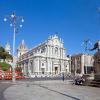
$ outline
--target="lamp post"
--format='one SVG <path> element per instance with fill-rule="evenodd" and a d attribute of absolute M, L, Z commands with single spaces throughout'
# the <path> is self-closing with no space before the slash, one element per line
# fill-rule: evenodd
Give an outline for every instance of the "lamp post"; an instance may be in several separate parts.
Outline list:
<path fill-rule="evenodd" d="M 22 25 L 17 22 L 20 21 L 23 23 L 24 21 L 23 17 L 19 16 L 16 16 L 16 13 L 14 11 L 12 14 L 5 17 L 4 19 L 5 23 L 8 19 L 10 22 L 10 26 L 13 27 L 13 58 L 12 71 L 12 82 L 15 82 L 16 81 L 15 72 L 15 57 L 14 59 L 15 53 L 15 41 L 16 37 L 15 39 L 16 35 L 17 31 L 18 33 L 19 26 L 21 29 Z"/>

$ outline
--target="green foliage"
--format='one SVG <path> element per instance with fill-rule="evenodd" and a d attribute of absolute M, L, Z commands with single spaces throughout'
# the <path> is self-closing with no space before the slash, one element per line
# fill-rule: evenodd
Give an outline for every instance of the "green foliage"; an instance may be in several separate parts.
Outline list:
<path fill-rule="evenodd" d="M 8 69 L 12 66 L 11 65 L 5 62 L 0 62 L 0 65 L 3 71 L 5 71 L 10 70 Z"/>
<path fill-rule="evenodd" d="M 5 52 L 5 49 L 4 48 L 0 46 L 0 52 Z"/>
<path fill-rule="evenodd" d="M 5 59 L 6 58 L 4 53 L 5 51 L 5 49 L 4 48 L 0 46 L 0 57 L 1 59 Z"/>
<path fill-rule="evenodd" d="M 22 68 L 21 67 L 17 67 L 14 69 L 18 72 L 22 72 Z"/>
<path fill-rule="evenodd" d="M 13 60 L 13 59 L 12 55 L 11 55 L 7 53 L 6 54 L 6 59 L 10 59 Z"/>
<path fill-rule="evenodd" d="M 15 70 L 17 72 L 19 72 L 18 75 L 18 76 L 22 76 L 24 74 L 20 73 L 21 71 L 22 73 L 22 68 L 20 67 L 16 67 Z"/>
<path fill-rule="evenodd" d="M 3 60 L 7 59 L 11 59 L 12 60 L 13 59 L 12 55 L 11 55 L 7 52 L 6 52 L 4 48 L 0 46 L 0 59 L 5 59 Z"/>

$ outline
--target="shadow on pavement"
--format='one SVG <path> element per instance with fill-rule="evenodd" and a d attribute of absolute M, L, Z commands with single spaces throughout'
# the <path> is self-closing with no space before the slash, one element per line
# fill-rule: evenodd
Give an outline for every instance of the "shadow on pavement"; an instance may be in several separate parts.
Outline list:
<path fill-rule="evenodd" d="M 11 83 L 0 83 L 0 100 L 7 100 L 4 98 L 4 94 L 3 94 L 6 89 L 12 85 Z"/>
<path fill-rule="evenodd" d="M 73 99 L 74 100 L 82 100 L 80 99 L 75 97 L 62 93 L 55 90 L 50 89 L 47 87 L 41 85 L 35 84 L 33 84 L 39 86 L 48 90 L 51 91 L 55 92 L 68 97 Z"/>

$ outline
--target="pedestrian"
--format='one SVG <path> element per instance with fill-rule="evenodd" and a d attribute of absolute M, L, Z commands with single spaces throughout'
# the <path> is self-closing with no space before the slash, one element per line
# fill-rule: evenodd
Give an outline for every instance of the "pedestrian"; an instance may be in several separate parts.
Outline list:
<path fill-rule="evenodd" d="M 62 79 L 64 82 L 64 72 L 62 75 Z"/>

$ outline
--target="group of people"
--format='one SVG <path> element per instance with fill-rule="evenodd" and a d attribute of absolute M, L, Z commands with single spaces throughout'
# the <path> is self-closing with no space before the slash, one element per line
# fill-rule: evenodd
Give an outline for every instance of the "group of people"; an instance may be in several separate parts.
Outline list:
<path fill-rule="evenodd" d="M 74 76 L 73 80 L 74 80 L 73 84 L 78 85 L 83 85 L 85 82 L 86 81 L 82 74 L 78 74 Z M 64 72 L 62 75 L 62 79 L 64 82 L 65 79 Z"/>
<path fill-rule="evenodd" d="M 78 73 L 74 76 L 73 81 L 74 81 L 73 84 L 78 85 L 83 85 L 84 84 L 86 80 L 83 76 L 84 75 Z"/>

